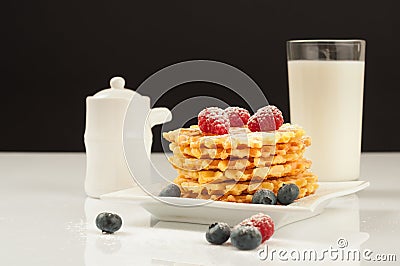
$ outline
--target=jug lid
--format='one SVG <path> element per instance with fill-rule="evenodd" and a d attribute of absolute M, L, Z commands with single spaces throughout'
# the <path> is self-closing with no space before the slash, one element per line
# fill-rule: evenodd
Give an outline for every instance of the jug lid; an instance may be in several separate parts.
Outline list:
<path fill-rule="evenodd" d="M 125 80 L 121 77 L 113 77 L 110 81 L 110 88 L 102 90 L 96 93 L 93 97 L 98 98 L 121 98 L 130 100 L 136 92 L 132 90 L 125 88 Z"/>

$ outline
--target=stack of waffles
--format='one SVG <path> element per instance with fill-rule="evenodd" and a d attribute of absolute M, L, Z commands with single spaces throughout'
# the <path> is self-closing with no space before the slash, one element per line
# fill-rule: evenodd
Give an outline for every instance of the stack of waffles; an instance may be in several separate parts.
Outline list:
<path fill-rule="evenodd" d="M 170 142 L 169 146 L 174 155 L 168 159 L 178 173 L 178 177 L 173 182 L 181 187 L 182 197 L 208 199 L 232 202 L 250 203 L 255 192 L 260 189 L 271 189 L 275 194 L 284 183 L 294 183 L 299 187 L 300 191 L 298 198 L 314 193 L 318 186 L 317 181 L 317 176 L 310 171 L 311 162 L 303 157 L 306 147 L 310 146 L 311 140 L 300 126 L 288 124 L 282 125 L 278 130 L 270 132 L 251 132 L 246 128 L 231 129 L 228 135 L 215 135 L 203 134 L 196 125 L 189 128 L 183 128 L 163 133 L 163 137 Z"/>

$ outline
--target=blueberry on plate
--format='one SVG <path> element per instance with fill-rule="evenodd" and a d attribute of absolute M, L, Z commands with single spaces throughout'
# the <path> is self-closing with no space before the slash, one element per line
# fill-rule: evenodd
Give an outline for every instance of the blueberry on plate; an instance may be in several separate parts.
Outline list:
<path fill-rule="evenodd" d="M 220 245 L 224 243 L 229 239 L 231 231 L 229 225 L 225 223 L 217 222 L 219 223 L 214 223 L 210 225 L 206 233 L 206 238 L 209 243 L 213 244 Z"/>
<path fill-rule="evenodd" d="M 160 197 L 180 197 L 181 195 L 181 191 L 179 187 L 176 184 L 172 183 L 168 185 L 163 189 L 161 191 L 159 194 Z"/>
<path fill-rule="evenodd" d="M 292 183 L 287 183 L 289 184 L 283 184 L 283 186 L 278 190 L 277 197 L 278 202 L 283 205 L 287 205 L 291 203 L 295 200 L 296 200 L 299 194 L 299 189 L 297 185 Z"/>
<path fill-rule="evenodd" d="M 262 238 L 260 231 L 256 227 L 249 225 L 241 225 L 236 227 L 232 230 L 231 237 L 231 241 L 232 245 L 241 250 L 251 250 L 256 248 L 261 244 Z"/>
<path fill-rule="evenodd" d="M 98 215 L 96 219 L 96 225 L 102 232 L 107 234 L 111 234 L 117 231 L 121 228 L 122 224 L 122 220 L 120 216 L 119 215 L 106 212 L 103 212 Z"/>
<path fill-rule="evenodd" d="M 256 191 L 253 196 L 252 201 L 253 204 L 258 204 L 275 205 L 277 201 L 275 194 L 274 195 L 273 191 L 266 189 L 260 189 Z"/>

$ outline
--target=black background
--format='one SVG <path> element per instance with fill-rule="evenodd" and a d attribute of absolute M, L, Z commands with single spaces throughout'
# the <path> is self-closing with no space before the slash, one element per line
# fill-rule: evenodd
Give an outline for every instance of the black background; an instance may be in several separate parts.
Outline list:
<path fill-rule="evenodd" d="M 117 74 L 127 79 L 127 88 L 135 88 L 152 73 L 170 64 L 193 59 L 207 59 L 225 62 L 242 70 L 255 80 L 262 89 L 270 102 L 278 106 L 289 121 L 287 77 L 285 41 L 290 39 L 339 38 L 361 38 L 367 40 L 366 73 L 364 100 L 363 151 L 400 151 L 399 72 L 399 34 L 393 34 L 399 25 L 399 15 L 394 6 L 394 1 L 352 1 L 348 0 L 322 1 L 318 0 L 290 1 L 250 0 L 180 1 L 62 1 L 24 0 L 1 3 L 1 35 L 2 39 L 0 117 L 1 124 L 0 151 L 84 151 L 83 137 L 85 121 L 85 98 L 101 89 L 107 88 L 109 79 Z M 194 83 L 180 86 L 157 102 L 156 106 L 166 106 L 171 108 L 182 100 L 197 95 L 208 95 L 218 97 L 233 105 L 242 105 L 242 101 L 219 86 L 205 83 Z M 160 127 L 155 127 L 154 150 L 160 151 Z"/>

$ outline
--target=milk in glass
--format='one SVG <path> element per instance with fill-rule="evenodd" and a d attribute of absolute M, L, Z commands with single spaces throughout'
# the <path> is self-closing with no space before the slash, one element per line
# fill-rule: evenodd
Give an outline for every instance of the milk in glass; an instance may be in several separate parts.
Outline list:
<path fill-rule="evenodd" d="M 363 93 L 364 70 L 364 61 L 328 60 L 288 60 L 288 67 L 291 123 L 301 125 L 312 138 L 312 146 L 308 148 L 305 156 L 312 160 L 312 171 L 318 175 L 320 181 L 341 181 L 358 179 L 360 170 L 361 134 Z"/>

